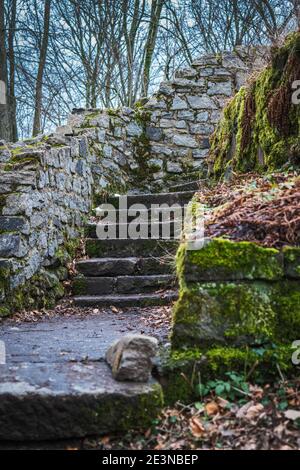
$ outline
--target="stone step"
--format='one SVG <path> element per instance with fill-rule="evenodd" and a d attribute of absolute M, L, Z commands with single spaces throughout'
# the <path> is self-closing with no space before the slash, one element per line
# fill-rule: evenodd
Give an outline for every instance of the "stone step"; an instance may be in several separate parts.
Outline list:
<path fill-rule="evenodd" d="M 109 367 L 103 362 L 68 362 L 58 363 L 23 363 L 2 365 L 0 372 L 1 381 L 0 388 L 0 440 L 7 441 L 54 440 L 105 434 L 124 431 L 131 428 L 146 428 L 157 415 L 162 405 L 162 396 L 160 384 L 152 380 L 147 383 L 124 383 L 113 380 Z"/>
<path fill-rule="evenodd" d="M 183 219 L 178 219 L 167 222 L 156 222 L 140 223 L 142 224 L 132 226 L 132 221 L 128 221 L 127 223 L 108 223 L 100 221 L 97 223 L 90 223 L 85 226 L 85 234 L 87 238 L 98 238 L 97 233 L 97 227 L 99 235 L 102 225 L 102 230 L 113 235 L 115 238 L 126 237 L 130 234 L 129 230 L 136 232 L 141 234 L 141 238 L 146 239 L 152 238 L 153 239 L 180 239 L 183 227 Z"/>
<path fill-rule="evenodd" d="M 169 189 L 170 192 L 178 192 L 189 191 L 193 191 L 195 192 L 199 190 L 200 182 L 200 180 L 198 179 L 194 181 L 189 181 L 174 185 L 175 186 L 170 186 Z"/>
<path fill-rule="evenodd" d="M 170 289 L 175 287 L 176 281 L 175 277 L 171 275 L 149 275 L 145 276 L 127 276 L 105 277 L 78 277 L 73 280 L 73 295 L 87 295 L 89 296 L 98 295 L 133 294 L 142 293 L 156 292 L 160 289 Z"/>
<path fill-rule="evenodd" d="M 188 203 L 192 198 L 194 194 L 194 191 L 185 191 L 181 192 L 173 192 L 165 193 L 147 194 L 127 195 L 127 206 L 128 208 L 134 204 L 142 204 L 148 208 L 153 204 L 167 204 L 170 206 L 174 204 L 178 204 L 182 206 Z M 108 198 L 107 202 L 117 208 L 119 207 L 119 196 L 113 196 Z"/>
<path fill-rule="evenodd" d="M 154 273 L 159 274 L 166 274 L 175 273 L 175 264 L 174 260 L 165 260 L 161 258 L 142 258 L 133 257 L 129 258 L 97 258 L 77 261 L 76 266 L 77 271 L 85 276 L 89 277 L 112 276 L 121 276 L 128 275 L 126 276 L 141 275 L 149 275 Z"/>
<path fill-rule="evenodd" d="M 184 216 L 186 212 L 185 210 L 186 206 L 179 206 L 175 208 L 168 207 L 162 208 L 153 208 L 151 209 L 147 208 L 143 209 L 141 208 L 131 212 L 124 209 L 120 210 L 116 209 L 104 211 L 103 212 L 98 209 L 95 210 L 96 216 L 98 221 L 105 219 L 105 223 L 128 223 L 133 221 L 138 218 L 142 223 L 151 223 L 152 221 L 166 223 L 170 221 L 177 220 L 183 220 Z"/>
<path fill-rule="evenodd" d="M 118 295 L 85 296 L 75 296 L 73 299 L 75 305 L 82 307 L 110 307 L 112 306 L 121 308 L 130 307 L 144 307 L 153 306 L 168 305 L 174 301 L 177 300 L 178 294 L 176 290 L 166 291 L 159 293 Z"/>
<path fill-rule="evenodd" d="M 148 257 L 171 256 L 175 254 L 178 247 L 178 240 L 159 240 L 147 239 L 149 240 L 139 239 L 135 240 L 131 239 L 117 239 L 101 240 L 88 238 L 86 241 L 86 253 L 90 258 L 113 257 L 113 258 L 130 257 Z"/>

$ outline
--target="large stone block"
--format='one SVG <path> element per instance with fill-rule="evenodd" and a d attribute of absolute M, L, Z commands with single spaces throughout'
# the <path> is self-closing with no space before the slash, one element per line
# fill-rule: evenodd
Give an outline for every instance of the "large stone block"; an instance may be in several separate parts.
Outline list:
<path fill-rule="evenodd" d="M 190 106 L 194 109 L 201 109 L 205 110 L 217 109 L 217 105 L 216 104 L 210 97 L 206 95 L 201 95 L 203 96 L 187 96 L 187 99 Z"/>
<path fill-rule="evenodd" d="M 188 282 L 206 281 L 261 280 L 275 281 L 284 278 L 283 257 L 279 250 L 269 248 L 265 248 L 250 242 L 234 242 L 224 239 L 220 239 L 216 238 L 205 242 L 203 248 L 199 250 L 189 250 L 187 246 L 182 245 L 179 250 L 177 256 L 180 272 L 184 279 Z"/>
<path fill-rule="evenodd" d="M 298 281 L 286 281 L 277 282 L 256 281 L 250 282 L 227 282 L 191 283 L 182 288 L 180 297 L 174 309 L 174 322 L 172 342 L 174 348 L 196 347 L 204 350 L 218 346 L 233 346 L 238 347 L 244 345 L 250 346 L 266 343 L 289 344 L 300 337 L 300 287 Z"/>

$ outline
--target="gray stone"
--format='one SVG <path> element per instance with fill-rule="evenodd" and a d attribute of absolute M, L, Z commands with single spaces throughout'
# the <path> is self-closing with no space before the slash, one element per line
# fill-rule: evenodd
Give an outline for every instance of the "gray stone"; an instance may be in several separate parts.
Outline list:
<path fill-rule="evenodd" d="M 201 111 L 203 112 L 199 112 L 196 117 L 196 121 L 199 122 L 207 122 L 209 118 L 209 113 L 206 111 Z"/>
<path fill-rule="evenodd" d="M 21 240 L 20 236 L 15 234 L 7 233 L 5 233 L 0 235 L 0 256 L 4 258 L 8 258 L 12 256 L 19 257 L 23 257 L 26 253 L 27 251 L 24 245 Z"/>
<path fill-rule="evenodd" d="M 90 121 L 91 126 L 96 126 L 101 127 L 105 129 L 108 129 L 110 125 L 110 119 L 108 114 L 104 113 L 103 114 L 99 114 L 99 116 L 92 118 Z"/>
<path fill-rule="evenodd" d="M 201 95 L 203 96 L 188 96 L 187 98 L 188 102 L 193 109 L 216 109 L 217 107 L 214 101 L 209 97 L 205 95 Z"/>
<path fill-rule="evenodd" d="M 126 128 L 127 135 L 133 137 L 139 137 L 142 133 L 142 128 L 134 122 L 131 122 Z"/>
<path fill-rule="evenodd" d="M 19 217 L 11 216 L 10 217 L 6 216 L 0 216 L 0 231 L 5 231 L 9 232 L 16 231 L 23 231 L 28 229 L 28 223 L 23 217 Z"/>
<path fill-rule="evenodd" d="M 144 107 L 148 109 L 167 109 L 167 106 L 165 102 L 161 100 L 159 100 L 154 96 L 153 96 L 145 103 Z"/>
<path fill-rule="evenodd" d="M 204 55 L 204 56 L 194 61 L 193 62 L 192 66 L 194 67 L 203 66 L 215 65 L 219 65 L 219 58 L 215 55 Z"/>
<path fill-rule="evenodd" d="M 194 150 L 193 153 L 193 158 L 198 159 L 204 159 L 208 154 L 208 149 L 203 149 L 199 150 Z"/>
<path fill-rule="evenodd" d="M 206 135 L 210 135 L 214 130 L 214 126 L 210 124 L 206 123 L 198 123 L 196 124 L 190 124 L 190 130 L 191 134 L 197 134 Z"/>
<path fill-rule="evenodd" d="M 187 109 L 188 107 L 186 101 L 182 99 L 177 96 L 173 99 L 173 101 L 172 105 L 171 110 L 175 111 L 176 110 L 180 110 Z"/>
<path fill-rule="evenodd" d="M 69 125 L 62 125 L 64 126 L 59 126 L 56 128 L 56 132 L 57 134 L 68 135 L 73 135 L 73 128 Z"/>
<path fill-rule="evenodd" d="M 127 335 L 112 344 L 107 351 L 106 356 L 106 360 L 111 367 L 113 376 L 117 381 L 147 382 L 151 375 L 151 371 L 153 366 L 152 361 L 157 352 L 158 342 L 156 338 L 139 335 Z"/>
<path fill-rule="evenodd" d="M 147 126 L 149 127 L 146 127 L 146 135 L 149 139 L 150 140 L 155 141 L 159 141 L 162 139 L 163 135 L 163 134 L 162 130 L 156 127 L 151 126 Z"/>
<path fill-rule="evenodd" d="M 181 119 L 189 121 L 194 119 L 194 113 L 188 110 L 184 111 L 179 111 L 178 114 L 178 118 Z"/>
<path fill-rule="evenodd" d="M 193 88 L 204 87 L 205 83 L 204 79 L 200 79 L 197 81 L 187 79 L 183 78 L 179 78 L 172 81 L 172 85 L 178 88 L 184 87 L 185 88 Z"/>
<path fill-rule="evenodd" d="M 201 68 L 198 72 L 200 76 L 200 77 L 204 77 L 213 76 L 214 74 L 214 69 L 210 67 L 204 67 L 206 68 Z"/>
<path fill-rule="evenodd" d="M 151 146 L 151 149 L 154 154 L 162 154 L 167 156 L 171 156 L 173 152 L 172 153 L 172 149 L 164 145 L 160 145 L 156 144 Z"/>
<path fill-rule="evenodd" d="M 179 174 L 183 172 L 182 168 L 180 164 L 180 163 L 168 161 L 167 164 L 167 172 L 172 173 Z"/>
<path fill-rule="evenodd" d="M 10 160 L 11 156 L 11 152 L 7 149 L 4 149 L 0 150 L 0 163 L 5 163 Z"/>
<path fill-rule="evenodd" d="M 232 94 L 232 85 L 231 81 L 228 81 L 224 82 L 209 82 L 208 85 L 208 92 L 207 90 L 208 95 L 212 96 L 219 95 L 231 96 Z"/>
<path fill-rule="evenodd" d="M 209 149 L 210 147 L 210 139 L 205 137 L 203 138 L 202 138 L 199 145 L 200 149 Z"/>
<path fill-rule="evenodd" d="M 98 142 L 103 143 L 105 143 L 106 137 L 106 130 L 104 129 L 98 129 L 97 132 L 97 138 Z"/>
<path fill-rule="evenodd" d="M 164 94 L 162 95 L 170 96 L 174 94 L 175 92 L 175 90 L 167 83 L 169 82 L 162 82 L 160 85 L 159 89 L 159 93 Z"/>
<path fill-rule="evenodd" d="M 186 67 L 188 68 L 180 69 L 175 71 L 175 78 L 195 78 L 197 75 L 198 74 L 197 70 L 191 67 Z"/>
<path fill-rule="evenodd" d="M 192 148 L 196 148 L 198 145 L 197 141 L 192 137 L 188 135 L 180 134 L 178 134 L 173 137 L 173 143 L 179 146 L 182 146 Z"/>
<path fill-rule="evenodd" d="M 150 167 L 155 167 L 161 169 L 163 168 L 163 160 L 158 158 L 152 158 L 147 161 L 149 162 L 147 162 Z"/>

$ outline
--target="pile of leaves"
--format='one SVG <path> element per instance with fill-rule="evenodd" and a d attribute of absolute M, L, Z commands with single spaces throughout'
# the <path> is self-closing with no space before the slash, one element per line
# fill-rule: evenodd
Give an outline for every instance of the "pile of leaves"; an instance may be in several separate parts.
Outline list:
<path fill-rule="evenodd" d="M 300 245 L 300 177 L 294 173 L 277 173 L 263 176 L 253 174 L 241 175 L 229 183 L 224 182 L 217 184 L 214 188 L 204 187 L 197 194 L 197 199 L 203 208 L 205 223 L 205 237 L 225 237 L 237 241 L 245 240 L 255 242 L 267 247 L 279 248 L 285 245 Z"/>
<path fill-rule="evenodd" d="M 197 449 L 215 450 L 219 449 L 230 450 L 236 449 L 249 450 L 294 450 L 300 448 L 300 381 L 288 382 L 281 382 L 274 386 L 267 385 L 263 387 L 246 383 L 241 376 L 228 372 L 228 380 L 222 381 L 213 381 L 206 384 L 207 392 L 201 400 L 188 406 L 178 403 L 174 407 L 164 409 L 161 415 L 146 432 L 129 432 L 124 436 L 111 435 L 93 439 L 88 438 L 82 441 L 79 448 L 92 449 L 143 449 L 166 450 Z"/>

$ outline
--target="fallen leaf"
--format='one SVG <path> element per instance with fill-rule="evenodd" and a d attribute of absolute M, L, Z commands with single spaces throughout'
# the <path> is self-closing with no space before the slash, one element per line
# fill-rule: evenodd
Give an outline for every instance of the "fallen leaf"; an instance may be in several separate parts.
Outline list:
<path fill-rule="evenodd" d="M 205 429 L 202 423 L 198 418 L 194 417 L 193 416 L 190 420 L 190 429 L 194 437 L 199 438 L 203 436 L 205 432 Z"/>
<path fill-rule="evenodd" d="M 217 403 L 213 401 L 208 403 L 205 406 L 205 410 L 208 416 L 212 416 L 217 414 L 219 411 L 219 407 Z"/>
<path fill-rule="evenodd" d="M 103 436 L 101 439 L 101 443 L 105 445 L 108 444 L 109 444 L 110 440 L 110 436 Z"/>
<path fill-rule="evenodd" d="M 300 411 L 290 409 L 290 410 L 285 411 L 284 414 L 285 417 L 290 420 L 295 420 L 300 419 Z"/>

